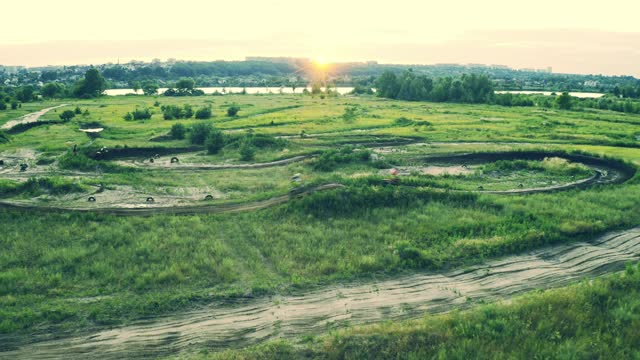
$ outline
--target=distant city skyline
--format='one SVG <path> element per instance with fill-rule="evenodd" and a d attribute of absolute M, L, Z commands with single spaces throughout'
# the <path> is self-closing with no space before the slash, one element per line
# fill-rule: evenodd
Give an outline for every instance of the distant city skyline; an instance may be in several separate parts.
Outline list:
<path fill-rule="evenodd" d="M 304 5 L 292 0 L 260 1 L 241 0 L 221 3 L 201 0 L 182 0 L 178 6 L 147 0 L 130 1 L 113 0 L 97 9 L 80 0 L 32 1 L 4 3 L 2 12 L 16 16 L 5 16 L 0 25 L 0 64 L 29 66 L 97 64 L 171 58 L 196 61 L 241 60 L 248 56 L 306 57 L 328 62 L 377 61 L 381 63 L 414 64 L 456 63 L 499 64 L 518 69 L 526 68 L 541 69 L 552 67 L 555 73 L 566 73 L 640 76 L 640 23 L 636 18 L 640 4 L 633 0 L 614 0 L 601 7 L 579 1 L 540 0 L 528 7 L 507 0 L 462 1 L 434 4 L 416 0 L 397 0 L 392 5 L 360 0 L 346 1 L 330 0 Z"/>

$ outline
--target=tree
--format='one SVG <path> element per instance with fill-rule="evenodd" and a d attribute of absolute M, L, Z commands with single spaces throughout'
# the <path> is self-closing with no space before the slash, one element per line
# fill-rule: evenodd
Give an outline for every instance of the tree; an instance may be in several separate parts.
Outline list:
<path fill-rule="evenodd" d="M 569 110 L 572 108 L 573 102 L 572 98 L 567 92 L 563 92 L 561 95 L 556 98 L 555 102 L 558 108 L 564 110 Z"/>
<path fill-rule="evenodd" d="M 186 134 L 186 128 L 183 124 L 179 123 L 175 123 L 171 128 L 170 133 L 171 138 L 180 140 L 185 138 Z"/>
<path fill-rule="evenodd" d="M 316 82 L 312 84 L 312 88 L 311 92 L 312 96 L 323 93 L 322 92 L 322 91 L 320 83 Z"/>
<path fill-rule="evenodd" d="M 212 129 L 207 138 L 205 142 L 205 145 L 209 154 L 217 154 L 224 146 L 224 136 L 221 131 L 216 129 Z"/>
<path fill-rule="evenodd" d="M 62 95 L 64 91 L 64 88 L 62 84 L 56 83 L 51 82 L 44 85 L 40 91 L 42 96 L 46 98 L 53 98 L 58 97 Z"/>
<path fill-rule="evenodd" d="M 75 87 L 74 94 L 76 97 L 85 98 L 93 98 L 101 96 L 106 88 L 106 81 L 97 69 L 91 68 L 86 71 L 84 78 L 77 82 Z"/>
<path fill-rule="evenodd" d="M 390 71 L 386 71 L 376 80 L 377 95 L 381 97 L 395 99 L 400 91 L 400 88 L 396 74 Z"/>
<path fill-rule="evenodd" d="M 142 85 L 142 90 L 145 96 L 149 96 L 156 95 L 158 92 L 159 87 L 156 82 L 149 81 L 145 81 Z"/>
<path fill-rule="evenodd" d="M 194 89 L 195 85 L 195 81 L 191 78 L 182 78 L 176 82 L 175 88 L 180 92 L 180 91 L 185 92 L 190 92 Z"/>
<path fill-rule="evenodd" d="M 83 114 L 82 113 L 82 111 L 80 107 L 78 106 L 74 109 L 74 113 L 77 115 Z"/>
<path fill-rule="evenodd" d="M 73 118 L 75 117 L 75 112 L 71 110 L 66 110 L 59 115 L 59 116 L 64 122 L 68 122 Z"/>
<path fill-rule="evenodd" d="M 21 102 L 29 102 L 33 100 L 34 96 L 34 92 L 33 87 L 29 86 L 25 86 L 18 88 L 15 93 L 15 98 Z"/>
<path fill-rule="evenodd" d="M 135 80 L 132 84 L 132 88 L 135 93 L 136 93 L 141 89 L 141 85 L 140 82 L 136 81 Z"/>

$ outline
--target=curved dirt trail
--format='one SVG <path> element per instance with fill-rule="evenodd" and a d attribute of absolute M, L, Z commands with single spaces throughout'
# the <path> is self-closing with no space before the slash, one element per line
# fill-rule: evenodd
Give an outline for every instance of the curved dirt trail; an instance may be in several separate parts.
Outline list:
<path fill-rule="evenodd" d="M 185 215 L 206 213 L 213 214 L 218 213 L 241 212 L 262 209 L 282 204 L 287 202 L 294 198 L 320 191 L 328 190 L 343 187 L 343 184 L 329 183 L 312 188 L 293 194 L 288 194 L 274 197 L 264 200 L 246 203 L 220 204 L 179 206 L 149 207 L 128 208 L 122 207 L 75 208 L 69 207 L 61 207 L 41 205 L 27 202 L 5 201 L 0 201 L 0 208 L 15 209 L 50 212 L 64 211 L 87 212 L 123 216 L 149 216 L 159 214 Z"/>
<path fill-rule="evenodd" d="M 3 125 L 2 125 L 1 129 L 5 130 L 9 130 L 15 126 L 21 124 L 26 124 L 36 122 L 44 115 L 48 112 L 55 109 L 69 105 L 67 104 L 62 104 L 59 105 L 28 114 L 25 115 L 17 119 L 9 121 Z"/>
<path fill-rule="evenodd" d="M 280 166 L 282 166 L 312 158 L 315 155 L 301 155 L 275 161 L 262 163 L 240 164 L 190 164 L 172 163 L 168 160 L 162 162 L 158 161 L 152 163 L 147 161 L 137 161 L 133 162 L 129 161 L 116 161 L 117 164 L 132 167 L 155 168 L 170 168 L 173 170 L 217 170 L 240 169 L 256 169 Z"/>
<path fill-rule="evenodd" d="M 463 164 L 478 161 L 494 161 L 502 159 L 543 159 L 548 156 L 565 158 L 569 160 L 579 162 L 591 168 L 594 172 L 593 177 L 568 183 L 536 188 L 523 188 L 507 190 L 473 190 L 469 192 L 510 195 L 550 192 L 579 188 L 584 188 L 598 184 L 618 184 L 626 181 L 635 175 L 635 168 L 622 168 L 603 159 L 582 155 L 572 155 L 553 152 L 531 151 L 521 152 L 473 153 L 428 157 L 422 159 L 432 164 L 451 162 Z M 124 216 L 148 216 L 156 214 L 189 214 L 234 212 L 260 209 L 284 203 L 290 200 L 294 195 L 287 194 L 251 203 L 216 204 L 196 203 L 186 205 L 174 206 L 170 203 L 164 204 L 148 204 L 135 207 L 120 207 L 106 206 L 98 207 L 47 205 L 31 201 L 0 200 L 0 208 L 19 209 L 48 212 L 59 211 L 91 212 Z M 144 166 L 158 166 L 175 170 L 215 170 L 235 168 L 257 168 L 279 166 L 307 159 L 314 155 L 303 155 L 268 163 L 264 163 L 229 165 L 202 164 L 190 165 L 175 165 L 169 166 L 165 163 L 145 163 Z M 339 184 L 327 184 L 298 193 L 297 195 L 302 195 L 318 191 L 332 189 L 343 186 Z M 12 176 L 31 176 L 31 174 L 17 173 Z M 12 175 L 8 173 L 1 173 L 6 177 Z M 127 163 L 135 167 L 137 163 Z"/>
<path fill-rule="evenodd" d="M 611 233 L 589 241 L 555 246 L 521 255 L 508 257 L 463 270 L 440 273 L 413 274 L 390 279 L 338 286 L 333 286 L 299 295 L 253 299 L 230 304 L 217 304 L 193 311 L 137 322 L 131 325 L 71 338 L 39 341 L 19 347 L 13 351 L 0 353 L 0 357 L 37 359 L 98 357 L 111 359 L 132 358 L 152 358 L 177 353 L 189 349 L 242 347 L 275 338 L 287 338 L 308 334 L 319 333 L 333 327 L 348 324 L 363 324 L 386 320 L 406 319 L 420 316 L 426 312 L 435 313 L 468 306 L 479 300 L 491 301 L 508 298 L 524 291 L 562 286 L 581 278 L 591 277 L 622 269 L 625 263 L 640 259 L 640 227 L 623 232 Z"/>

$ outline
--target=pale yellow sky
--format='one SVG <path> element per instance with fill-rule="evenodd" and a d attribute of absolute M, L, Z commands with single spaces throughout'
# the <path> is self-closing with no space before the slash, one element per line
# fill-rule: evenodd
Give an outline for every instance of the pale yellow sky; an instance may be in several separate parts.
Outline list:
<path fill-rule="evenodd" d="M 277 56 L 301 56 L 337 61 L 373 60 L 398 63 L 491 63 L 508 65 L 519 68 L 552 66 L 557 72 L 584 72 L 640 75 L 640 23 L 637 19 L 640 8 L 639 0 L 583 1 L 538 0 L 529 2 L 499 0 L 469 1 L 452 0 L 435 2 L 414 0 L 381 1 L 343 0 L 307 1 L 297 0 L 238 0 L 228 1 L 184 0 L 177 1 L 121 0 L 100 1 L 78 0 L 24 0 L 6 2 L 0 6 L 0 64 L 37 66 L 51 64 L 102 63 L 136 59 L 169 58 L 203 60 L 238 59 L 254 55 Z"/>

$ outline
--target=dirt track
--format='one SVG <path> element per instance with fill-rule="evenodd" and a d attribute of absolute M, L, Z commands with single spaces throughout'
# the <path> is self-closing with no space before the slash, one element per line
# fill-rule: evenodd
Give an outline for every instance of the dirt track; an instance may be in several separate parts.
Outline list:
<path fill-rule="evenodd" d="M 219 213 L 238 212 L 256 210 L 274 206 L 287 202 L 292 198 L 306 195 L 314 192 L 328 190 L 343 187 L 343 185 L 333 183 L 314 187 L 293 195 L 288 194 L 275 197 L 265 200 L 248 203 L 226 204 L 211 204 L 168 207 L 151 207 L 129 208 L 114 207 L 94 208 L 80 208 L 60 207 L 41 205 L 25 202 L 0 201 L 0 208 L 16 209 L 51 212 L 60 211 L 65 211 L 86 212 L 124 216 L 149 216 L 159 214 L 180 214 Z"/>
<path fill-rule="evenodd" d="M 599 184 L 613 184 L 622 183 L 634 176 L 636 169 L 610 160 L 581 155 L 539 151 L 517 151 L 515 152 L 475 153 L 431 156 L 419 160 L 429 164 L 468 164 L 507 159 L 534 159 L 541 160 L 547 157 L 560 157 L 589 166 L 596 173 L 592 177 L 574 182 L 538 188 L 523 188 L 499 191 L 484 190 L 480 189 L 472 192 L 509 195 L 527 194 L 558 191 L 576 188 L 584 188 Z M 187 201 L 188 205 L 177 205 L 173 202 L 167 202 L 160 204 L 153 203 L 141 205 L 134 207 L 108 205 L 101 207 L 91 206 L 47 205 L 29 200 L 25 201 L 5 200 L 0 200 L 0 208 L 19 209 L 25 209 L 35 211 L 66 211 L 89 212 L 127 216 L 149 216 L 155 214 L 185 214 L 235 212 L 260 209 L 280 204 L 292 198 L 289 194 L 251 203 L 217 204 L 198 203 L 192 200 Z M 129 165 L 155 167 L 176 170 L 210 170 L 233 169 L 251 169 L 281 166 L 313 157 L 313 155 L 303 155 L 267 163 L 243 164 L 170 164 L 169 160 L 152 163 L 125 162 Z M 0 173 L 4 178 L 20 178 L 25 179 L 33 175 L 33 170 L 40 174 L 46 174 L 34 168 L 27 173 L 20 173 L 15 169 Z M 314 189 L 309 189 L 301 194 L 334 188 L 342 185 L 334 184 L 327 184 Z"/>
<path fill-rule="evenodd" d="M 9 121 L 0 128 L 4 130 L 9 130 L 15 126 L 21 124 L 26 124 L 39 121 L 40 118 L 48 112 L 55 109 L 69 105 L 67 104 L 63 104 L 48 108 L 32 113 L 23 116 L 17 119 Z"/>
<path fill-rule="evenodd" d="M 134 162 L 128 161 L 117 161 L 116 163 L 120 165 L 149 168 L 169 168 L 179 170 L 215 170 L 238 169 L 255 169 L 282 166 L 292 163 L 302 161 L 313 157 L 313 155 L 301 155 L 285 159 L 270 162 L 246 164 L 195 164 L 171 163 L 169 158 L 165 159 L 159 159 L 152 163 L 148 161 L 138 161 Z"/>
<path fill-rule="evenodd" d="M 583 278 L 587 278 L 622 269 L 625 263 L 640 260 L 640 227 L 626 231 L 608 234 L 592 240 L 551 247 L 522 255 L 508 257 L 468 269 L 442 273 L 426 273 L 402 276 L 392 279 L 334 286 L 298 295 L 252 299 L 229 304 L 214 304 L 198 310 L 137 322 L 127 326 L 99 331 L 83 336 L 52 340 L 30 339 L 36 343 L 19 346 L 16 350 L 0 353 L 0 358 L 21 358 L 38 359 L 98 357 L 108 359 L 137 358 L 150 358 L 203 348 L 216 349 L 245 346 L 276 338 L 289 338 L 312 333 L 320 333 L 328 329 L 347 324 L 363 324 L 386 320 L 415 318 L 426 312 L 435 313 L 468 306 L 479 300 L 492 301 L 508 298 L 526 291 L 559 287 Z M 0 337 L 0 341 L 10 345 L 11 339 Z"/>

